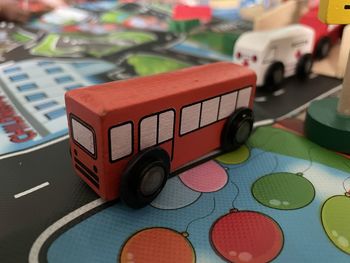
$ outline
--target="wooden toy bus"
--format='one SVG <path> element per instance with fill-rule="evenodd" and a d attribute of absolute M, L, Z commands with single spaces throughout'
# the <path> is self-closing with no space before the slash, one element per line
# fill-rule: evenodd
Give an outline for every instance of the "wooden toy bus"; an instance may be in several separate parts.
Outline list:
<path fill-rule="evenodd" d="M 307 77 L 311 71 L 313 63 L 312 54 L 313 53 L 314 31 L 309 27 L 301 25 L 293 25 L 282 28 L 266 31 L 261 31 L 247 32 L 241 35 L 235 44 L 233 62 L 239 64 L 246 66 L 254 70 L 257 75 L 257 85 L 266 87 L 273 90 L 277 89 L 285 77 L 296 75 L 302 78 Z"/>
<path fill-rule="evenodd" d="M 222 62 L 180 70 L 174 72 L 122 81 L 112 82 L 67 92 L 65 97 L 69 127 L 72 162 L 76 173 L 99 195 L 108 201 L 119 197 L 129 206 L 137 208 L 147 205 L 158 195 L 164 186 L 169 175 L 174 175 L 222 152 L 234 150 L 246 142 L 252 130 L 254 119 L 252 109 L 256 78 L 255 73 L 247 68 L 227 62 Z"/>

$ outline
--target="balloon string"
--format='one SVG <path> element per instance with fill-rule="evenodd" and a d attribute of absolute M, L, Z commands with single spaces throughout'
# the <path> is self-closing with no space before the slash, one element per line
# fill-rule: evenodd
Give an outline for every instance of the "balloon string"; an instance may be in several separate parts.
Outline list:
<path fill-rule="evenodd" d="M 313 162 L 313 160 L 311 154 L 312 150 L 316 149 L 314 148 L 316 147 L 310 147 L 308 150 L 308 154 L 309 160 L 310 162 L 308 166 L 305 170 L 301 171 L 302 174 L 303 172 L 303 174 L 312 168 Z"/>
<path fill-rule="evenodd" d="M 226 170 L 237 169 L 242 168 L 240 167 L 245 167 L 246 165 L 251 163 L 251 161 L 252 161 L 261 155 L 265 154 L 269 151 L 264 151 L 262 152 L 261 152 L 253 157 L 249 159 L 249 162 L 244 162 L 244 163 L 240 165 L 236 165 L 233 167 L 225 167 Z"/>
<path fill-rule="evenodd" d="M 230 180 L 230 183 L 236 188 L 237 192 L 237 193 L 232 202 L 232 208 L 236 208 L 234 204 L 238 197 L 240 193 L 239 187 L 234 182 Z"/>
<path fill-rule="evenodd" d="M 350 179 L 350 176 L 348 177 L 342 182 L 343 187 L 345 191 L 345 192 L 349 192 L 350 190 L 350 189 L 346 189 L 345 182 Z"/>
<path fill-rule="evenodd" d="M 232 208 L 236 208 L 234 204 L 238 197 L 240 193 L 240 189 L 239 189 L 238 185 L 231 180 L 230 179 L 230 183 L 236 188 L 237 192 L 237 193 L 234 198 L 232 202 Z M 275 166 L 270 173 L 274 173 L 276 171 L 279 164 L 278 160 L 276 156 L 273 156 L 275 160 L 276 161 Z"/>
<path fill-rule="evenodd" d="M 253 157 L 249 159 L 249 162 L 244 162 L 244 163 L 240 165 L 236 165 L 233 167 L 232 168 L 228 167 L 224 168 L 227 170 L 235 169 L 236 168 L 240 168 L 246 166 L 248 163 L 249 165 L 251 160 L 252 161 L 257 158 L 261 155 L 265 154 L 271 151 L 269 150 L 261 150 L 263 151 L 259 153 Z M 272 139 L 280 135 L 284 136 L 286 134 L 283 134 L 279 132 L 274 132 L 270 138 L 261 146 L 256 146 L 255 148 L 260 148 L 266 146 L 270 141 Z M 247 142 L 246 146 L 248 147 L 249 151 L 250 153 L 253 147 L 254 148 L 252 145 L 249 145 Z"/>
<path fill-rule="evenodd" d="M 212 215 L 215 210 L 216 207 L 215 198 L 213 198 L 213 207 L 210 213 L 202 217 L 194 219 L 191 221 L 190 222 L 187 226 L 185 232 L 188 232 L 188 230 L 191 224 L 195 222 L 206 218 Z"/>
<path fill-rule="evenodd" d="M 350 179 L 350 176 L 346 178 L 342 183 L 343 187 L 345 191 L 345 192 L 349 192 L 350 190 L 350 189 L 346 189 L 345 182 L 346 184 L 346 181 Z M 345 161 L 344 163 L 349 169 L 350 167 Z"/>

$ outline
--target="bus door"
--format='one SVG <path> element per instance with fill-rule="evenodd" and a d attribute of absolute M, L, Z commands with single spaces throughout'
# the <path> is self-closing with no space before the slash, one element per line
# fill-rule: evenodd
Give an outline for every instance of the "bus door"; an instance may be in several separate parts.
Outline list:
<path fill-rule="evenodd" d="M 174 159 L 173 158 L 174 144 L 174 138 L 175 110 L 169 109 L 152 115 L 146 116 L 141 119 L 139 123 L 139 152 L 147 148 L 154 146 L 158 146 L 162 148 L 169 154 L 170 160 Z"/>

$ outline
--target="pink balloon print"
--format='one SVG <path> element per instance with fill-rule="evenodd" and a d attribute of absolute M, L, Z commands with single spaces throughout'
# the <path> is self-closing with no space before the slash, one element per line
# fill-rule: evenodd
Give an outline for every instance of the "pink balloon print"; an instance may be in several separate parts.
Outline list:
<path fill-rule="evenodd" d="M 179 176 L 181 180 L 186 186 L 195 191 L 202 192 L 214 192 L 219 190 L 223 188 L 226 184 L 228 180 L 227 174 L 223 167 L 222 167 L 216 162 L 211 160 L 205 163 L 195 167 L 180 174 Z"/>

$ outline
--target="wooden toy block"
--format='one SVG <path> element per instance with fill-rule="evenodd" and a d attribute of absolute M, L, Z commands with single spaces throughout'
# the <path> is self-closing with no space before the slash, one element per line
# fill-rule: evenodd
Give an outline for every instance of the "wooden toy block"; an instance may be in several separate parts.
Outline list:
<path fill-rule="evenodd" d="M 348 25 L 344 28 L 342 37 L 341 42 L 339 54 L 339 59 L 337 65 L 337 72 L 336 76 L 340 78 L 343 78 L 345 74 L 347 62 L 347 60 L 349 56 L 350 44 L 350 26 Z"/>
<path fill-rule="evenodd" d="M 258 9 L 256 14 L 252 15 L 251 21 L 254 21 L 254 31 L 268 30 L 280 28 L 285 27 L 292 24 L 298 23 L 300 16 L 304 11 L 305 7 L 305 1 L 293 0 L 288 1 L 284 2 L 275 7 L 271 9 L 266 10 L 262 12 Z M 243 10 L 239 12 L 248 12 Z"/>
<path fill-rule="evenodd" d="M 249 67 L 255 71 L 257 75 L 257 85 L 266 87 L 271 90 L 278 89 L 284 78 L 294 75 L 304 78 L 308 76 L 311 70 L 313 61 L 312 57 L 314 42 L 314 32 L 311 28 L 297 24 L 282 28 L 268 31 L 249 32 L 242 34 L 240 38 L 236 41 L 234 49 L 233 62 Z"/>
<path fill-rule="evenodd" d="M 112 200 L 120 197 L 127 205 L 136 208 L 146 206 L 160 193 L 166 182 L 167 178 L 222 152 L 236 149 L 246 142 L 252 130 L 254 119 L 252 109 L 256 78 L 254 72 L 247 68 L 227 62 L 220 62 L 181 70 L 174 72 L 122 81 L 112 82 L 67 92 L 65 97 L 70 137 L 70 147 L 73 166 L 77 174 L 97 193 L 106 200 Z"/>
<path fill-rule="evenodd" d="M 212 18 L 212 11 L 210 7 L 208 6 L 191 6 L 179 4 L 174 7 L 173 12 L 172 19 L 175 20 L 192 20 L 196 19 L 200 20 L 203 24 L 209 22 Z"/>
<path fill-rule="evenodd" d="M 320 0 L 319 9 L 319 17 L 324 23 L 329 24 L 349 24 L 350 22 L 350 2 L 347 0 Z"/>
<path fill-rule="evenodd" d="M 199 20 L 197 19 L 193 19 L 195 20 L 169 20 L 169 29 L 171 32 L 178 33 L 188 33 L 193 29 L 201 25 Z"/>

